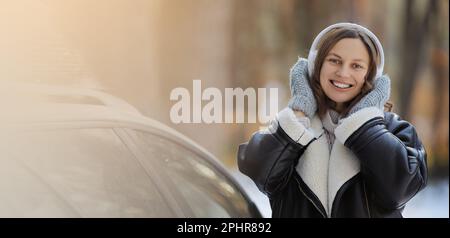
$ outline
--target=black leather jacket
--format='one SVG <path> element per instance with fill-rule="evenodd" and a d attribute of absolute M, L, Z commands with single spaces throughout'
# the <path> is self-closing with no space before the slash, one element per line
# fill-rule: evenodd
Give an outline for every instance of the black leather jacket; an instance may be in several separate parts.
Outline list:
<path fill-rule="evenodd" d="M 413 126 L 406 121 L 400 119 L 398 115 L 388 112 L 384 112 L 384 118 L 378 117 L 370 119 L 349 136 L 344 145 L 354 153 L 360 162 L 361 167 L 360 172 L 347 181 L 338 191 L 332 204 L 332 208 L 328 215 L 318 198 L 305 183 L 296 171 L 295 167 L 305 150 L 315 139 L 311 140 L 307 145 L 301 145 L 290 138 L 279 125 L 274 133 L 256 132 L 247 143 L 240 145 L 238 155 L 238 162 L 239 170 L 251 178 L 260 190 L 268 196 L 272 210 L 272 217 L 305 217 L 310 218 L 333 217 L 402 217 L 401 213 L 407 201 L 425 187 L 427 179 L 426 152 Z"/>

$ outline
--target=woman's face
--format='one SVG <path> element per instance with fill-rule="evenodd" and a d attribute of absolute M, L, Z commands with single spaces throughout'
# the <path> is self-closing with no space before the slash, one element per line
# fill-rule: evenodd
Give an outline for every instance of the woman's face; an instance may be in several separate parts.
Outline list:
<path fill-rule="evenodd" d="M 320 84 L 327 97 L 337 103 L 337 109 L 342 111 L 344 103 L 349 101 L 359 94 L 365 81 L 365 77 L 368 71 L 369 63 L 369 54 L 364 44 L 360 39 L 344 38 L 336 43 L 325 58 L 320 73 Z"/>

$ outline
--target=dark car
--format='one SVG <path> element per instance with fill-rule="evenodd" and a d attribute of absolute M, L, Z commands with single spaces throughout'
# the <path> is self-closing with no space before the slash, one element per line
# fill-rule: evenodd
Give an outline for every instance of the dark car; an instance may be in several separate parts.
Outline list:
<path fill-rule="evenodd" d="M 135 109 L 119 99 L 105 93 L 91 90 L 39 85 L 13 86 L 2 87 L 16 98 L 7 103 L 12 110 L 2 116 L 0 143 L 0 217 L 261 217 L 261 213 L 245 192 L 223 165 L 208 152 L 186 137 L 162 124 L 143 116 Z M 20 102 L 17 95 L 26 95 L 27 99 Z"/>

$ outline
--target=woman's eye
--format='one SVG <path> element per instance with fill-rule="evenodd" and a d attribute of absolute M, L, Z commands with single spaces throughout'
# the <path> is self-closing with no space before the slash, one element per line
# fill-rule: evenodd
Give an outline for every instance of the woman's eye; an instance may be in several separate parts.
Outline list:
<path fill-rule="evenodd" d="M 328 61 L 335 64 L 339 64 L 341 62 L 339 60 L 335 59 L 329 59 Z"/>
<path fill-rule="evenodd" d="M 362 66 L 358 64 L 354 64 L 353 66 L 355 69 L 359 69 L 364 68 Z"/>

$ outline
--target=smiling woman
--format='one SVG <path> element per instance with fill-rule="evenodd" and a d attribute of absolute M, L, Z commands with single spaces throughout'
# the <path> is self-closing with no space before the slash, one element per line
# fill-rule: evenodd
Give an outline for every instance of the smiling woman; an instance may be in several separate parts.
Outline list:
<path fill-rule="evenodd" d="M 407 202 L 425 187 L 427 179 L 426 153 L 413 125 L 391 112 L 383 112 L 383 108 L 390 95 L 390 80 L 387 75 L 383 75 L 384 55 L 382 47 L 377 37 L 367 29 L 359 25 L 350 23 L 338 23 L 323 30 L 314 40 L 307 60 L 300 58 L 291 70 L 291 99 L 288 107 L 279 112 L 267 130 L 255 133 L 248 143 L 243 144 L 239 147 L 238 158 L 239 169 L 253 180 L 260 190 L 269 197 L 272 210 L 272 217 L 402 217 L 402 212 Z"/>

